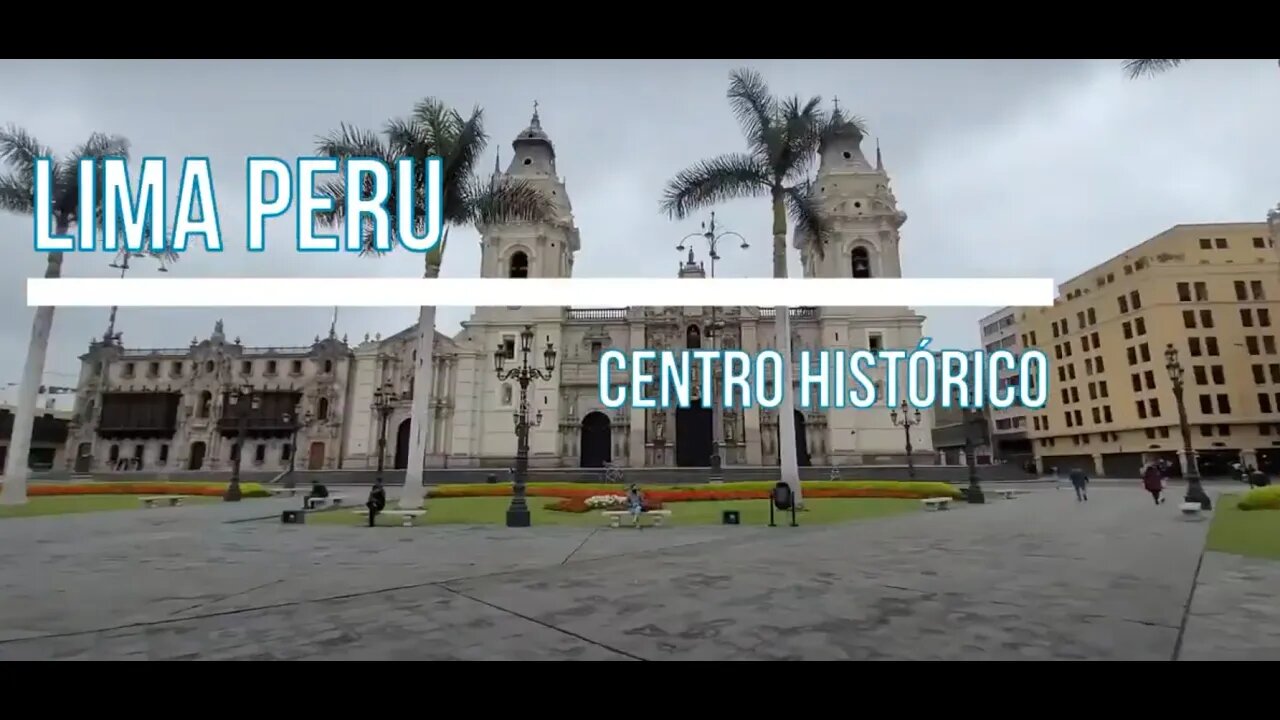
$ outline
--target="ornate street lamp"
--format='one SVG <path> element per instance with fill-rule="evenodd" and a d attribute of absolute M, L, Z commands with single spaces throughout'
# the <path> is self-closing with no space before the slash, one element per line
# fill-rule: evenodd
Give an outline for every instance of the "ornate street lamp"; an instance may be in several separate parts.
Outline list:
<path fill-rule="evenodd" d="M 374 391 L 373 398 L 373 407 L 379 418 L 378 453 L 376 479 L 380 481 L 383 475 L 385 454 L 387 424 L 389 417 L 394 410 L 393 404 L 396 399 L 394 388 L 390 383 L 385 383 L 383 387 Z"/>
<path fill-rule="evenodd" d="M 556 352 L 552 343 L 548 342 L 543 353 L 545 371 L 529 365 L 529 356 L 532 351 L 534 332 L 532 326 L 525 326 L 520 336 L 520 365 L 510 370 L 504 369 L 506 350 L 501 346 L 494 352 L 494 367 L 499 381 L 514 379 L 520 386 L 519 408 L 513 415 L 517 440 L 517 451 L 513 495 L 506 517 L 506 527 L 529 527 L 532 522 L 525 495 L 528 470 L 529 438 L 529 428 L 539 426 L 543 415 L 539 409 L 534 419 L 529 420 L 528 387 L 535 379 L 548 381 L 552 378 L 556 360 Z"/>
<path fill-rule="evenodd" d="M 1187 489 L 1184 501 L 1190 503 L 1199 503 L 1204 510 L 1212 510 L 1212 502 L 1203 488 L 1198 469 L 1198 460 L 1192 447 L 1191 433 L 1184 401 L 1184 369 L 1180 363 L 1177 350 L 1172 344 L 1168 344 L 1165 351 L 1165 366 L 1170 378 L 1177 410 L 1182 441 Z"/>
<path fill-rule="evenodd" d="M 298 414 L 296 407 L 294 413 L 287 412 L 282 415 L 283 424 L 291 429 L 289 467 L 286 477 L 284 487 L 291 489 L 297 486 L 293 475 L 295 468 L 295 460 L 297 453 L 297 437 L 300 429 L 310 425 L 313 420 L 313 415 L 309 410 L 304 414 Z"/>
<path fill-rule="evenodd" d="M 245 384 L 233 387 L 227 392 L 227 402 L 234 408 L 237 421 L 237 429 L 235 442 L 233 446 L 233 470 L 229 485 L 224 495 L 224 501 L 231 502 L 237 502 L 241 500 L 240 473 L 243 444 L 248 431 L 248 422 L 250 414 L 259 408 L 260 400 L 251 384 Z"/>
<path fill-rule="evenodd" d="M 745 237 L 734 231 L 718 231 L 714 210 L 710 216 L 710 222 L 701 222 L 702 232 L 685 236 L 675 248 L 683 252 L 686 248 L 685 241 L 699 236 L 707 243 L 709 262 L 709 277 L 715 279 L 715 262 L 720 259 L 719 249 L 720 241 L 727 237 L 733 237 L 741 241 L 739 248 L 745 250 L 750 247 Z M 721 414 L 721 403 L 716 401 L 718 367 L 712 371 L 710 400 L 712 404 L 712 452 L 710 460 L 713 479 L 719 479 L 722 462 L 720 448 L 722 443 L 723 421 Z M 713 305 L 711 309 L 711 319 L 705 329 L 705 335 L 712 340 L 711 350 L 715 351 L 719 350 L 719 342 L 725 323 L 717 319 L 717 307 Z M 694 257 L 690 249 L 690 263 Z"/>
<path fill-rule="evenodd" d="M 914 416 L 907 401 L 903 400 L 901 407 L 902 416 L 900 420 L 897 410 L 890 409 L 891 423 L 897 427 L 902 427 L 904 430 L 905 448 L 907 460 L 909 477 L 915 479 L 914 463 L 912 454 L 913 450 L 910 433 L 911 428 L 921 423 L 921 414 L 918 409 L 914 410 Z"/>

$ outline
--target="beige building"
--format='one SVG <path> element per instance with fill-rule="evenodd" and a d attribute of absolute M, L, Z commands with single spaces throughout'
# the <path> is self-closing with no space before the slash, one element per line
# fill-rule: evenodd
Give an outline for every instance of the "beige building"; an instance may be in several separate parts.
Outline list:
<path fill-rule="evenodd" d="M 1144 459 L 1162 457 L 1178 464 L 1182 459 L 1178 413 L 1165 360 L 1165 348 L 1172 344 L 1185 371 L 1185 406 L 1200 470 L 1206 476 L 1225 474 L 1231 462 L 1242 461 L 1271 472 L 1280 471 L 1280 348 L 1277 344 L 1280 302 L 1280 266 L 1271 229 L 1264 223 L 1178 225 L 1060 285 L 1060 297 L 1052 307 L 1017 310 L 1019 343 L 1044 351 L 1052 363 L 1047 406 L 1029 414 L 1028 429 L 1038 464 L 1045 469 L 1079 467 L 1098 476 L 1135 477 Z"/>

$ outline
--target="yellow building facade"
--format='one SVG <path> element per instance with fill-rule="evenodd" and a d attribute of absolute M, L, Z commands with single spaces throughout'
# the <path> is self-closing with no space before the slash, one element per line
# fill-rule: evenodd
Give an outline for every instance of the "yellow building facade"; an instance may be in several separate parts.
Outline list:
<path fill-rule="evenodd" d="M 1050 387 L 1045 408 L 1029 412 L 1027 431 L 1038 466 L 1044 471 L 1079 468 L 1095 476 L 1136 477 L 1144 460 L 1164 458 L 1186 471 L 1177 407 L 1165 355 L 1171 344 L 1184 371 L 1184 401 L 1198 466 L 1203 476 L 1227 475 L 1233 462 L 1242 462 L 1272 473 L 1280 472 L 1280 267 L 1273 229 L 1266 223 L 1180 224 L 1062 284 L 1053 307 L 1017 309 L 1017 327 L 1022 347 L 1041 349 L 1050 360 Z"/>

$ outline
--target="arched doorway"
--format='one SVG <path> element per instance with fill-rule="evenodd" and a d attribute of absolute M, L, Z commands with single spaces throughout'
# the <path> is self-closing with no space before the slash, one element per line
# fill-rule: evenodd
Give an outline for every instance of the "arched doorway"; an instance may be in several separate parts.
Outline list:
<path fill-rule="evenodd" d="M 695 407 L 676 409 L 676 444 L 675 449 L 677 466 L 686 467 L 710 467 L 712 449 L 713 412 L 711 408 Z"/>
<path fill-rule="evenodd" d="M 407 417 L 397 428 L 394 462 L 394 469 L 406 469 L 408 465 L 409 445 L 410 439 L 411 421 Z"/>
<path fill-rule="evenodd" d="M 804 414 L 798 410 L 794 410 L 795 424 L 795 437 L 797 453 L 797 463 L 799 467 L 811 466 L 811 460 L 808 449 L 806 427 Z M 780 462 L 781 444 L 779 441 L 778 446 L 779 463 Z M 778 429 L 780 434 L 780 425 Z"/>
<path fill-rule="evenodd" d="M 319 470 L 324 468 L 325 444 L 322 442 L 313 442 L 309 449 L 308 463 L 307 470 Z"/>
<path fill-rule="evenodd" d="M 85 442 L 78 445 L 74 466 L 75 472 L 82 473 L 86 473 L 91 470 L 92 458 L 91 443 Z"/>
<path fill-rule="evenodd" d="M 583 419 L 581 424 L 580 445 L 580 466 L 585 468 L 590 467 L 602 467 L 611 460 L 612 441 L 610 419 L 603 413 L 596 410 L 587 414 Z"/>
<path fill-rule="evenodd" d="M 206 444 L 202 441 L 196 441 L 191 446 L 188 463 L 188 470 L 199 470 L 203 467 L 203 462 L 206 452 Z"/>

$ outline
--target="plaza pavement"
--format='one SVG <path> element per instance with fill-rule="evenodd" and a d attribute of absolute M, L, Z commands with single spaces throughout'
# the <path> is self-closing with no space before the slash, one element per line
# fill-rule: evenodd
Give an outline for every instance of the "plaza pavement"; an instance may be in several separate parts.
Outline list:
<path fill-rule="evenodd" d="M 1075 503 L 1070 490 L 1038 489 L 1011 501 L 831 526 L 765 528 L 742 526 L 678 527 L 656 529 L 463 527 L 367 528 L 252 521 L 298 504 L 292 499 L 0 521 L 0 659 L 1141 659 L 1280 659 L 1280 564 L 1209 553 L 1201 558 L 1208 521 L 1184 521 L 1175 500 L 1159 508 L 1135 488 L 1096 487 L 1089 503 Z"/>

